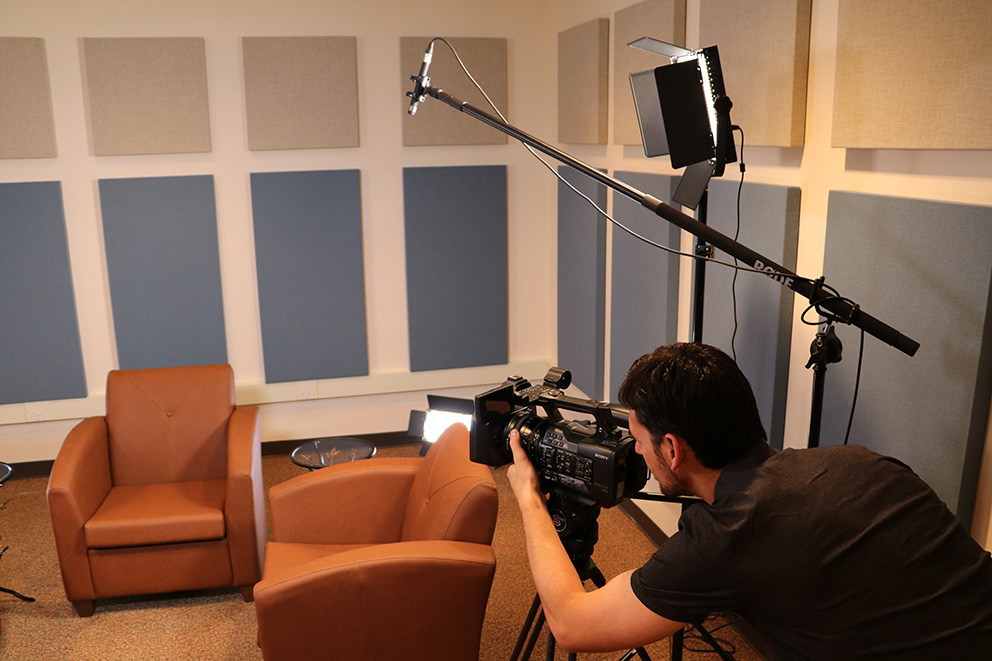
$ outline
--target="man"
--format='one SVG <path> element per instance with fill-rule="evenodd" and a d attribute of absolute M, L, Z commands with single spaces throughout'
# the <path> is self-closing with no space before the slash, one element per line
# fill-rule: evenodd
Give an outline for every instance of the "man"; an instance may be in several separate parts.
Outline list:
<path fill-rule="evenodd" d="M 702 344 L 672 344 L 636 360 L 619 391 L 621 403 L 630 410 L 629 427 L 639 452 L 666 494 L 698 496 L 702 501 L 685 509 L 676 532 L 643 567 L 617 576 L 600 589 L 586 593 L 550 521 L 537 475 L 514 431 L 509 438 L 515 461 L 507 473 L 521 511 L 531 569 L 551 631 L 562 648 L 574 651 L 609 651 L 644 645 L 672 634 L 687 623 L 701 623 L 710 612 L 736 612 L 760 631 L 783 658 L 992 659 L 992 560 L 926 485 L 902 463 L 854 445 L 780 451 L 769 448 L 750 385 L 733 360 L 720 350 Z"/>

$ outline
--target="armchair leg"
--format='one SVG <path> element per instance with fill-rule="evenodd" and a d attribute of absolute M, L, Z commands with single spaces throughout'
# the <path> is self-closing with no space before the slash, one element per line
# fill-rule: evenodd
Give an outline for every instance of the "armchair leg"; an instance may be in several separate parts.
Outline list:
<path fill-rule="evenodd" d="M 71 602 L 79 617 L 89 617 L 93 615 L 95 611 L 95 605 L 93 600 L 82 600 L 80 601 L 75 601 Z"/>
<path fill-rule="evenodd" d="M 240 586 L 240 591 L 244 601 L 249 603 L 253 602 L 253 585 L 249 585 L 247 586 Z"/>

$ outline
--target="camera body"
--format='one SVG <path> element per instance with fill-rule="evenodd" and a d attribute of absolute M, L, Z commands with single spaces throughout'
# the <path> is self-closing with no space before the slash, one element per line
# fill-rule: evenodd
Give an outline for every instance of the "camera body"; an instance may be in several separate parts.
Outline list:
<path fill-rule="evenodd" d="M 510 377 L 501 385 L 475 397 L 474 423 L 471 430 L 470 457 L 472 461 L 493 466 L 500 466 L 512 461 L 508 435 L 514 428 L 519 431 L 523 447 L 541 478 L 542 490 L 582 504 L 610 507 L 643 488 L 647 477 L 647 469 L 642 457 L 634 451 L 634 441 L 627 432 L 629 411 L 617 405 L 567 396 L 562 392 L 571 383 L 571 374 L 566 370 L 551 368 L 540 385 L 534 385 L 519 376 Z M 592 416 L 592 420 L 582 421 L 564 419 L 562 409 Z"/>

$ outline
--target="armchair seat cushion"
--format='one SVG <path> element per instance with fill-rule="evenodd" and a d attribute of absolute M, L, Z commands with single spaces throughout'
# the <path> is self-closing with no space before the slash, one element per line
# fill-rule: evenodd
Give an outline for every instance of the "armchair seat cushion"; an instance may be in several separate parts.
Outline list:
<path fill-rule="evenodd" d="M 227 483 L 225 479 L 173 483 L 114 486 L 91 518 L 83 525 L 87 548 L 113 548 L 142 546 L 223 539 L 226 535 L 224 515 L 224 508 Z"/>

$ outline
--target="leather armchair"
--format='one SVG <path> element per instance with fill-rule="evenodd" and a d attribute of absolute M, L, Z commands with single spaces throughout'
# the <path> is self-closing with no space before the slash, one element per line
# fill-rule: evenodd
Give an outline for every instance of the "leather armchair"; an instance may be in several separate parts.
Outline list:
<path fill-rule="evenodd" d="M 107 377 L 106 416 L 86 418 L 70 431 L 52 467 L 47 494 L 65 592 L 81 617 L 94 613 L 94 599 L 238 585 L 246 602 L 252 599 L 252 586 L 259 578 L 266 534 L 258 406 L 235 408 L 234 377 L 230 365 L 201 366 L 113 371 Z"/>
<path fill-rule="evenodd" d="M 497 493 L 489 467 L 469 461 L 468 430 L 458 423 L 449 428 L 423 458 L 375 458 L 319 469 L 269 489 L 273 539 L 268 543 L 262 580 L 255 587 L 258 638 L 265 660 L 347 659 L 351 661 L 438 660 L 454 661 L 478 658 L 482 626 L 495 568 L 495 557 L 491 545 L 497 514 Z"/>

